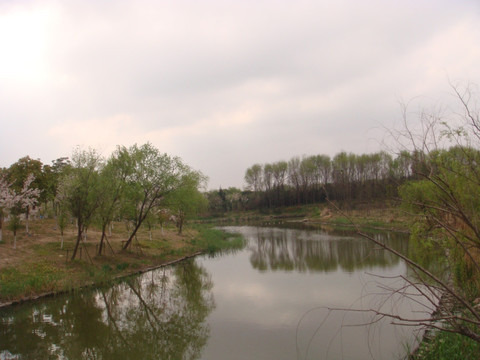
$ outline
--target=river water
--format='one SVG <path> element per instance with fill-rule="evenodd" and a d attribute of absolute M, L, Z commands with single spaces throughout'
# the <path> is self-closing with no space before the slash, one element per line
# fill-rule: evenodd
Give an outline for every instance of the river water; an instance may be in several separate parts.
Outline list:
<path fill-rule="evenodd" d="M 246 239 L 245 249 L 202 256 L 137 276 L 130 277 L 104 288 L 86 290 L 0 310 L 0 359 L 373 359 L 392 359 L 404 357 L 407 350 L 415 345 L 415 338 L 420 335 L 417 328 L 393 326 L 389 318 L 379 319 L 371 309 L 413 317 L 423 308 L 415 299 L 392 295 L 391 288 L 403 286 L 400 276 L 408 276 L 405 263 L 396 257 L 377 248 L 369 241 L 345 232 L 320 229 L 243 226 L 224 228 L 230 232 L 240 232 Z M 385 233 L 374 235 L 405 254 L 409 248 L 407 238 L 398 234 Z"/>

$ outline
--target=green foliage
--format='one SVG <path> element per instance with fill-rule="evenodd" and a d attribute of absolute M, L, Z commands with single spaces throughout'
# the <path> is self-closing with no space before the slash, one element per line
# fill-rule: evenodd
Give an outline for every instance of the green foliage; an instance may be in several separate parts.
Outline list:
<path fill-rule="evenodd" d="M 445 259 L 445 246 L 442 234 L 436 234 L 428 229 L 424 222 L 416 222 L 410 229 L 409 253 L 409 257 L 416 262 L 429 269 L 433 265 L 437 265 L 441 259 Z"/>
<path fill-rule="evenodd" d="M 188 186 L 190 180 L 193 174 L 202 175 L 192 170 L 177 157 L 170 157 L 169 155 L 160 153 L 160 151 L 148 143 L 141 146 L 134 145 L 128 149 L 122 148 L 130 159 L 133 167 L 132 173 L 127 177 L 126 192 L 123 198 L 122 209 L 122 215 L 128 220 L 132 221 L 134 226 L 129 238 L 125 244 L 124 249 L 128 248 L 136 233 L 151 211 L 164 205 L 167 198 L 172 196 L 179 191 Z M 188 198 L 184 201 L 188 204 Z"/>
<path fill-rule="evenodd" d="M 19 216 L 15 214 L 13 215 L 12 215 L 8 223 L 8 229 L 12 231 L 14 235 L 16 235 L 21 226 L 21 221 Z"/>
<path fill-rule="evenodd" d="M 78 221 L 80 227 L 87 225 L 93 216 L 98 206 L 99 188 L 99 177 L 98 170 L 102 161 L 99 155 L 93 150 L 84 151 L 77 149 L 72 158 L 72 168 L 70 172 L 61 179 L 57 196 L 57 202 L 71 213 Z"/>
<path fill-rule="evenodd" d="M 408 182 L 399 188 L 399 193 L 407 210 L 419 214 L 422 218 L 412 230 L 411 253 L 411 258 L 422 264 L 429 264 L 434 257 L 445 258 L 447 249 L 450 255 L 449 259 L 458 287 L 463 290 L 466 297 L 470 298 L 480 295 L 479 286 L 480 276 L 471 262 L 479 262 L 478 258 L 472 260 L 464 250 L 468 248 L 470 253 L 474 255 L 479 247 L 479 241 L 476 231 L 480 224 L 480 203 L 477 198 L 480 191 L 480 175 L 477 169 L 477 165 L 480 160 L 480 151 L 467 147 L 455 146 L 447 150 L 438 150 L 432 151 L 428 154 L 417 154 L 417 170 L 421 179 Z"/>
<path fill-rule="evenodd" d="M 478 360 L 480 353 L 480 343 L 459 334 L 444 332 L 437 332 L 436 336 L 431 340 L 421 343 L 419 348 L 415 355 L 411 359 L 418 360 Z"/>
<path fill-rule="evenodd" d="M 40 160 L 31 159 L 29 156 L 25 156 L 13 164 L 8 168 L 8 178 L 12 183 L 14 189 L 17 193 L 21 191 L 23 185 L 30 173 L 36 177 L 32 185 L 36 188 L 42 188 L 41 184 L 42 178 L 42 169 L 43 165 Z"/>
<path fill-rule="evenodd" d="M 76 149 L 72 157 L 72 168 L 60 181 L 59 187 L 57 193 L 56 200 L 60 207 L 67 210 L 77 219 L 77 223 L 78 229 L 76 242 L 72 257 L 74 260 L 81 240 L 82 235 L 92 220 L 99 205 L 99 169 L 102 164 L 102 159 L 95 150 L 89 149 L 88 151 Z"/>
<path fill-rule="evenodd" d="M 212 228 L 208 227 L 199 227 L 199 236 L 191 242 L 192 244 L 206 251 L 211 254 L 221 250 L 228 250 L 241 249 L 245 244 L 245 239 L 239 234 L 234 234 L 228 233 L 219 229 Z"/>
<path fill-rule="evenodd" d="M 460 247 L 453 247 L 451 253 L 450 260 L 452 264 L 451 266 L 455 281 L 460 292 L 463 293 L 464 297 L 472 301 L 480 296 L 480 278 L 475 267 L 472 263 L 472 260 L 466 257 L 465 252 Z"/>
<path fill-rule="evenodd" d="M 129 266 L 129 264 L 124 262 L 124 263 L 117 264 L 116 267 L 117 270 L 122 271 L 128 268 Z"/>
<path fill-rule="evenodd" d="M 104 264 L 102 267 L 102 271 L 106 273 L 111 272 L 113 270 L 111 266 L 108 264 Z"/>
<path fill-rule="evenodd" d="M 70 220 L 70 215 L 68 211 L 69 210 L 64 207 L 60 207 L 58 213 L 57 218 L 57 222 L 61 235 L 63 235 L 64 231 L 68 225 Z"/>
<path fill-rule="evenodd" d="M 201 211 L 207 208 L 208 204 L 206 197 L 199 190 L 199 188 L 203 187 L 207 179 L 199 172 L 191 170 L 183 174 L 181 178 L 181 185 L 176 190 L 169 193 L 165 198 L 162 203 L 171 210 L 171 212 L 177 216 L 177 228 L 181 234 L 184 222 L 186 219 L 197 214 Z"/>
<path fill-rule="evenodd" d="M 396 196 L 396 186 L 412 176 L 412 156 L 407 152 L 403 152 L 394 159 L 390 154 L 381 151 L 376 153 L 356 155 L 352 153 L 340 152 L 331 159 L 328 155 L 296 156 L 287 161 L 254 165 L 246 170 L 244 178 L 247 189 L 253 192 L 243 207 L 249 209 L 272 208 L 321 203 L 328 199 L 332 201 L 340 200 L 340 205 L 350 206 L 352 200 L 372 201 L 374 199 L 385 199 L 390 196 Z"/>

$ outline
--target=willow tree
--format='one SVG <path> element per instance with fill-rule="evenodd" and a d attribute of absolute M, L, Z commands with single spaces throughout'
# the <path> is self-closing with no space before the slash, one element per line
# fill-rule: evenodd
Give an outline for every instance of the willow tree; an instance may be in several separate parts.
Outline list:
<path fill-rule="evenodd" d="M 156 207 L 161 205 L 162 200 L 168 195 L 184 186 L 185 176 L 191 172 L 190 168 L 182 162 L 180 158 L 173 157 L 161 152 L 149 143 L 147 143 L 141 146 L 135 145 L 127 149 L 121 148 L 129 155 L 132 166 L 132 173 L 127 177 L 126 192 L 123 205 L 123 212 L 133 224 L 133 229 L 123 247 L 124 251 L 130 246 L 138 231 L 150 212 Z"/>
<path fill-rule="evenodd" d="M 71 259 L 75 259 L 80 243 L 85 232 L 99 206 L 99 170 L 103 160 L 95 150 L 84 150 L 76 149 L 72 157 L 71 165 L 71 169 L 60 181 L 57 192 L 56 201 L 67 209 L 77 221 L 77 237 L 73 253 Z"/>
<path fill-rule="evenodd" d="M 107 237 L 107 228 L 112 222 L 119 211 L 122 198 L 124 197 L 127 184 L 127 179 L 132 175 L 133 169 L 133 162 L 126 148 L 118 147 L 108 160 L 104 167 L 101 169 L 99 179 L 99 189 L 98 193 L 99 199 L 99 205 L 96 217 L 102 232 L 98 249 L 98 255 L 101 255 L 104 247 L 104 242 Z"/>
<path fill-rule="evenodd" d="M 181 183 L 182 185 L 175 191 L 170 193 L 166 198 L 164 203 L 176 217 L 176 225 L 178 230 L 178 234 L 182 234 L 183 227 L 185 222 L 188 217 L 195 215 L 200 211 L 207 208 L 208 204 L 206 197 L 200 190 L 206 184 L 206 177 L 199 172 L 195 171 L 189 171 L 182 176 Z"/>

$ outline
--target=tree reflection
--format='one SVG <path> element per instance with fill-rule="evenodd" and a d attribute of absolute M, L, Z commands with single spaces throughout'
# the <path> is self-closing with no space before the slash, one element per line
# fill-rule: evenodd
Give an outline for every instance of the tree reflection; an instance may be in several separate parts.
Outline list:
<path fill-rule="evenodd" d="M 288 229 L 264 228 L 256 228 L 253 233 L 243 234 L 251 239 L 249 247 L 251 253 L 250 260 L 253 267 L 261 271 L 269 270 L 327 272 L 335 271 L 341 269 L 348 272 L 352 272 L 357 269 L 367 269 L 379 266 L 385 268 L 397 265 L 399 261 L 397 256 L 379 249 L 371 242 L 358 237 L 332 235 L 322 230 L 312 231 L 307 231 Z M 408 243 L 401 234 L 381 233 L 374 236 L 403 253 L 408 252 Z"/>
<path fill-rule="evenodd" d="M 78 292 L 69 296 L 49 299 L 35 305 L 23 305 L 0 311 L 0 358 L 16 357 L 20 359 L 61 358 L 72 359 L 198 359 L 209 336 L 209 329 L 205 319 L 215 306 L 212 293 L 212 284 L 209 274 L 191 259 L 174 267 L 161 269 L 136 277 L 130 278 L 108 289 L 104 289 Z"/>

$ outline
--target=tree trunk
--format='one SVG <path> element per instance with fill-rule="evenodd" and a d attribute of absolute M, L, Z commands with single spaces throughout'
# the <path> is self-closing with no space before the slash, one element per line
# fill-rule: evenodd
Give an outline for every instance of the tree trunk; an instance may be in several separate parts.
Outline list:
<path fill-rule="evenodd" d="M 122 249 L 122 250 L 126 250 L 129 246 L 136 234 L 136 233 L 140 227 L 142 222 L 139 222 L 135 227 L 132 233 L 127 241 L 124 245 Z"/>
<path fill-rule="evenodd" d="M 25 216 L 26 218 L 26 234 L 29 235 L 29 213 L 30 208 L 28 207 L 27 207 Z"/>
<path fill-rule="evenodd" d="M 79 246 L 81 241 L 82 241 L 82 227 L 84 226 L 77 226 L 77 238 L 73 253 L 71 259 L 72 260 L 74 260 L 76 256 L 78 249 Z"/>
<path fill-rule="evenodd" d="M 179 214 L 177 222 L 178 231 L 178 235 L 181 235 L 182 233 L 184 222 L 185 217 L 182 213 L 180 214 Z"/>
<path fill-rule="evenodd" d="M 103 225 L 102 230 L 102 234 L 99 246 L 98 256 L 101 256 L 104 244 L 104 240 L 106 236 L 106 226 L 108 225 Z"/>

